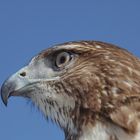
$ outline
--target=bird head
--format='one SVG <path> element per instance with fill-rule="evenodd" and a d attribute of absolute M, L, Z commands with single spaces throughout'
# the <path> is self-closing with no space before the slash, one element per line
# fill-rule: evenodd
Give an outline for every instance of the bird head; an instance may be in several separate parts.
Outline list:
<path fill-rule="evenodd" d="M 43 51 L 34 57 L 28 65 L 24 67 L 14 74 L 7 80 L 6 80 L 1 89 L 1 95 L 3 102 L 7 106 L 8 98 L 12 96 L 20 96 L 31 99 L 32 102 L 36 104 L 46 117 L 50 117 L 54 121 L 59 124 L 61 128 L 66 132 L 76 133 L 76 131 L 82 129 L 82 124 L 85 125 L 92 121 L 94 125 L 94 121 L 104 114 L 104 117 L 109 117 L 107 116 L 117 105 L 121 107 L 123 96 L 126 90 L 128 94 L 132 90 L 137 90 L 132 87 L 134 83 L 130 80 L 131 68 L 131 61 L 135 60 L 132 58 L 131 54 L 124 50 L 112 45 L 106 43 L 90 41 L 81 41 L 79 42 L 70 42 L 58 45 Z M 125 65 L 130 66 L 129 69 Z M 124 72 L 127 73 L 125 77 Z"/>

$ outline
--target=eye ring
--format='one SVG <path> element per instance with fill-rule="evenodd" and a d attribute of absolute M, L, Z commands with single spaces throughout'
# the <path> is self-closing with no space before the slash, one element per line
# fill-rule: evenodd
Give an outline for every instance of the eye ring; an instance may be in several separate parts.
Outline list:
<path fill-rule="evenodd" d="M 65 67 L 70 61 L 71 59 L 71 54 L 67 52 L 62 52 L 60 53 L 56 56 L 55 65 L 59 68 Z"/>

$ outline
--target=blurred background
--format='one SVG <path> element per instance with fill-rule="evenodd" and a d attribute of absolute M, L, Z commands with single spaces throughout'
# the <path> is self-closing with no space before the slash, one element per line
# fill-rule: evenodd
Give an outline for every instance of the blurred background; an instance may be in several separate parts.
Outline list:
<path fill-rule="evenodd" d="M 115 44 L 122 47 L 127 49 L 140 58 L 140 1 L 136 0 L 131 1 L 125 0 L 119 0 L 115 1 L 111 0 L 69 0 L 71 1 L 65 0 L 22 0 L 0 0 L 0 85 L 2 85 L 3 81 L 12 74 L 22 67 L 27 64 L 32 57 L 42 50 L 55 44 L 61 43 L 74 40 L 98 40 Z M 3 140 L 48 140 L 63 140 L 64 136 L 63 132 L 54 124 L 50 122 L 46 122 L 42 114 L 24 99 L 20 98 L 14 98 L 14 97 L 9 100 L 8 108 L 5 107 L 0 99 L 0 139 Z"/>

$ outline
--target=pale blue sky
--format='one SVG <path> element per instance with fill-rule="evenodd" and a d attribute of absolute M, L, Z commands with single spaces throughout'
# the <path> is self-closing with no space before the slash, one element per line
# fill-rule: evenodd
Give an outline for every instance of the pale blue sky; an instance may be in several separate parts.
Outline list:
<path fill-rule="evenodd" d="M 0 85 L 10 75 L 15 72 L 23 66 L 28 63 L 32 56 L 33 56 L 43 49 L 55 44 L 73 40 L 99 40 L 116 44 L 122 47 L 127 49 L 139 57 L 140 57 L 140 0 L 115 0 L 117 1 L 109 0 L 47 0 L 0 0 Z M 64 137 L 62 131 L 58 127 L 51 123 L 47 123 L 41 114 L 25 100 L 21 98 L 16 98 L 12 97 L 9 101 L 8 107 L 6 108 L 0 99 L 0 139 L 3 140 L 63 140 Z"/>

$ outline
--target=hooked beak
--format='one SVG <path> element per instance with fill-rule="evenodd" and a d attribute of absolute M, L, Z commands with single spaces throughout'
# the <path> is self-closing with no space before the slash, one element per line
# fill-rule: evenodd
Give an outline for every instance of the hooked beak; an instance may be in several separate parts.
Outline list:
<path fill-rule="evenodd" d="M 39 85 L 44 83 L 45 82 L 51 81 L 59 79 L 59 75 L 58 77 L 54 75 L 54 73 L 51 68 L 45 66 L 45 71 L 44 69 L 42 70 L 41 68 L 44 63 L 42 64 L 40 60 L 39 62 L 41 63 L 34 63 L 37 65 L 35 65 L 32 63 L 26 66 L 14 74 L 7 80 L 4 83 L 1 88 L 1 97 L 4 104 L 7 105 L 8 101 L 8 98 L 11 96 L 20 96 L 30 98 L 34 95 L 33 94 L 39 90 Z"/>
<path fill-rule="evenodd" d="M 14 91 L 16 86 L 14 82 L 10 83 L 9 84 L 8 80 L 2 85 L 1 90 L 1 96 L 2 100 L 6 107 L 7 105 L 8 99 L 12 94 Z"/>
<path fill-rule="evenodd" d="M 24 68 L 22 69 L 18 72 L 11 76 L 9 79 L 4 82 L 1 88 L 1 97 L 3 102 L 7 107 L 8 99 L 11 96 L 25 96 L 25 94 L 23 94 L 25 90 L 24 90 L 28 85 L 29 87 L 30 83 L 28 79 L 26 77 L 26 73 L 24 72 Z"/>

